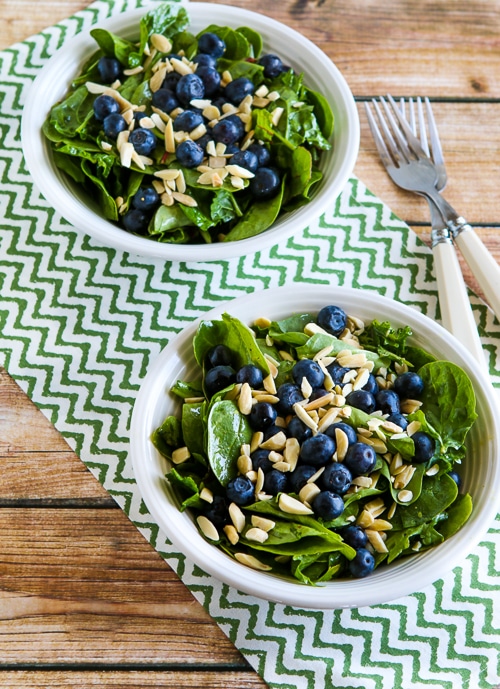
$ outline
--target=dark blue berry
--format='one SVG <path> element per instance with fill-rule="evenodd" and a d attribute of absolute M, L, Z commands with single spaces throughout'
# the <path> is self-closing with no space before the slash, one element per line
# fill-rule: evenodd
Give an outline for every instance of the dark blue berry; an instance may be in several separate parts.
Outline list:
<path fill-rule="evenodd" d="M 110 84 L 121 77 L 122 69 L 120 62 L 115 58 L 103 56 L 99 60 L 97 66 L 101 82 L 106 84 Z"/>
<path fill-rule="evenodd" d="M 166 113 L 169 113 L 173 110 L 179 107 L 180 103 L 174 92 L 169 88 L 161 88 L 152 94 L 152 105 L 157 108 Z"/>
<path fill-rule="evenodd" d="M 146 229 L 148 225 L 149 221 L 149 217 L 143 211 L 133 208 L 132 207 L 122 218 L 122 224 L 125 230 L 132 233 L 137 233 L 142 231 Z"/>
<path fill-rule="evenodd" d="M 117 101 L 113 97 L 108 95 L 103 94 L 98 96 L 94 101 L 93 105 L 94 115 L 97 120 L 102 121 L 108 116 L 120 112 L 120 107 Z"/>
<path fill-rule="evenodd" d="M 351 524 L 346 526 L 341 529 L 340 534 L 345 542 L 353 548 L 357 550 L 366 546 L 368 542 L 368 538 L 365 531 L 360 525 Z"/>
<path fill-rule="evenodd" d="M 238 106 L 247 95 L 253 95 L 255 87 L 252 81 L 246 77 L 239 77 L 228 83 L 224 90 L 224 94 L 227 100 L 228 100 L 233 104 Z"/>
<path fill-rule="evenodd" d="M 204 515 L 218 528 L 224 527 L 229 521 L 229 515 L 227 509 L 228 507 L 227 500 L 223 497 L 219 495 L 214 495 L 213 500 L 203 512 Z"/>
<path fill-rule="evenodd" d="M 313 401 L 322 397 L 323 397 L 328 394 L 327 390 L 321 387 L 317 388 L 315 388 L 309 397 L 310 401 Z"/>
<path fill-rule="evenodd" d="M 366 391 L 370 392 L 375 395 L 379 390 L 379 386 L 374 375 L 370 373 L 367 381 L 363 387 L 362 389 Z"/>
<path fill-rule="evenodd" d="M 206 66 L 210 67 L 215 68 L 217 64 L 217 61 L 215 57 L 207 53 L 199 53 L 192 58 L 192 62 L 197 64 L 198 68 L 202 66 Z"/>
<path fill-rule="evenodd" d="M 276 394 L 279 400 L 277 406 L 281 414 L 286 415 L 293 413 L 293 405 L 304 400 L 304 398 L 299 387 L 292 383 L 284 383 L 278 387 Z"/>
<path fill-rule="evenodd" d="M 424 384 L 422 378 L 417 374 L 413 372 L 407 372 L 399 375 L 394 382 L 394 389 L 399 396 L 404 399 L 418 399 L 422 393 L 424 388 Z"/>
<path fill-rule="evenodd" d="M 296 438 L 301 445 L 307 438 L 312 437 L 312 431 L 302 420 L 295 416 L 290 419 L 287 426 L 287 429 L 291 437 Z"/>
<path fill-rule="evenodd" d="M 242 367 L 237 371 L 236 378 L 236 383 L 248 383 L 254 390 L 262 386 L 263 380 L 263 374 L 261 370 L 256 366 L 252 364 L 247 364 Z"/>
<path fill-rule="evenodd" d="M 344 376 L 351 370 L 345 367 L 341 367 L 337 362 L 333 362 L 327 366 L 327 370 L 334 384 L 342 387 Z"/>
<path fill-rule="evenodd" d="M 305 440 L 302 444 L 300 451 L 300 458 L 304 463 L 319 467 L 319 466 L 323 466 L 329 461 L 336 450 L 336 444 L 334 439 L 327 435 L 322 433 L 317 433 L 317 434 Z"/>
<path fill-rule="evenodd" d="M 448 476 L 454 480 L 459 490 L 461 488 L 462 482 L 461 478 L 457 472 L 455 471 L 449 471 Z"/>
<path fill-rule="evenodd" d="M 394 390 L 383 389 L 378 391 L 375 395 L 376 407 L 379 410 L 384 414 L 395 414 L 400 412 L 400 398 Z"/>
<path fill-rule="evenodd" d="M 340 495 L 330 491 L 322 491 L 316 495 L 312 502 L 311 506 L 316 516 L 324 520 L 331 520 L 340 516 L 344 510 L 344 503 Z"/>
<path fill-rule="evenodd" d="M 179 144 L 176 149 L 176 157 L 180 165 L 190 169 L 198 166 L 202 163 L 204 156 L 204 151 L 198 143 L 190 139 L 187 139 Z"/>
<path fill-rule="evenodd" d="M 258 449 L 253 452 L 250 456 L 252 462 L 252 466 L 254 471 L 258 471 L 259 467 L 265 473 L 269 472 L 273 467 L 273 463 L 269 459 L 269 450 L 262 449 Z"/>
<path fill-rule="evenodd" d="M 266 474 L 264 480 L 263 489 L 266 494 L 275 495 L 282 492 L 286 492 L 288 488 L 288 478 L 287 474 L 276 469 L 273 469 Z"/>
<path fill-rule="evenodd" d="M 260 144 L 254 143 L 249 146 L 246 150 L 249 151 L 257 156 L 258 163 L 258 167 L 267 167 L 271 160 L 271 156 L 269 150 L 265 146 Z"/>
<path fill-rule="evenodd" d="M 156 137 L 151 130 L 139 128 L 132 131 L 129 136 L 128 141 L 133 145 L 135 150 L 139 155 L 148 156 L 151 154 L 156 147 L 157 143 Z"/>
<path fill-rule="evenodd" d="M 343 431 L 346 435 L 348 440 L 348 444 L 351 444 L 357 442 L 357 434 L 354 428 L 346 423 L 341 422 L 337 422 L 332 424 L 326 429 L 325 433 L 335 439 L 337 434 L 335 433 L 336 429 Z"/>
<path fill-rule="evenodd" d="M 237 476 L 237 477 L 229 481 L 226 488 L 226 495 L 228 500 L 237 504 L 237 505 L 244 506 L 251 504 L 254 500 L 254 485 L 248 477 L 244 476 Z"/>
<path fill-rule="evenodd" d="M 292 370 L 292 376 L 295 382 L 300 387 L 304 377 L 313 389 L 320 388 L 324 382 L 325 376 L 323 371 L 318 363 L 310 359 L 300 359 L 294 366 Z"/>
<path fill-rule="evenodd" d="M 376 408 L 376 403 L 374 395 L 371 393 L 361 389 L 362 390 L 355 390 L 349 393 L 346 397 L 346 404 L 362 411 L 370 415 Z"/>
<path fill-rule="evenodd" d="M 128 128 L 128 126 L 125 120 L 121 114 L 117 113 L 113 113 L 105 117 L 103 124 L 103 129 L 106 136 L 113 139 L 117 138 L 118 134 Z"/>
<path fill-rule="evenodd" d="M 283 70 L 283 64 L 281 59 L 277 55 L 271 54 L 265 54 L 260 57 L 257 61 L 264 69 L 264 76 L 268 78 L 274 78 L 278 76 Z"/>
<path fill-rule="evenodd" d="M 412 460 L 416 463 L 425 463 L 432 457 L 435 451 L 435 442 L 433 438 L 424 432 L 418 431 L 411 436 L 414 443 L 415 449 L 415 454 Z"/>
<path fill-rule="evenodd" d="M 259 167 L 255 173 L 255 175 L 250 181 L 249 189 L 255 198 L 264 200 L 276 196 L 281 186 L 281 181 L 279 173 L 275 168 L 267 167 Z"/>
<path fill-rule="evenodd" d="M 233 354 L 231 349 L 223 344 L 218 344 L 208 350 L 207 354 L 205 356 L 205 366 L 207 369 L 222 365 L 231 366 L 233 362 Z"/>
<path fill-rule="evenodd" d="M 205 93 L 205 97 L 210 97 L 217 93 L 221 83 L 221 77 L 219 73 L 215 68 L 208 66 L 200 66 L 196 71 L 196 75 L 200 77 L 204 85 Z"/>
<path fill-rule="evenodd" d="M 205 390 L 207 397 L 210 398 L 216 393 L 226 388 L 235 382 L 235 370 L 230 366 L 219 365 L 221 366 L 216 366 L 208 370 L 205 376 L 204 382 Z"/>
<path fill-rule="evenodd" d="M 289 437 L 289 433 L 287 429 L 277 425 L 273 424 L 263 430 L 264 442 L 270 438 L 279 433 L 283 433 L 287 437 Z"/>
<path fill-rule="evenodd" d="M 256 172 L 258 165 L 258 160 L 256 154 L 248 150 L 240 150 L 232 156 L 229 161 L 231 165 L 237 165 L 248 170 L 252 172 Z"/>
<path fill-rule="evenodd" d="M 318 314 L 317 319 L 318 325 L 328 332 L 328 333 L 337 337 L 344 331 L 347 321 L 347 315 L 343 309 L 334 305 L 329 305 L 322 308 Z"/>
<path fill-rule="evenodd" d="M 162 83 L 162 89 L 169 89 L 174 95 L 177 85 L 177 84 L 180 79 L 182 75 L 176 71 L 172 71 L 167 73 Z"/>
<path fill-rule="evenodd" d="M 400 413 L 395 413 L 387 417 L 387 421 L 388 421 L 395 424 L 400 427 L 403 431 L 407 428 L 408 424 L 408 421 L 404 415 Z"/>
<path fill-rule="evenodd" d="M 342 495 L 347 491 L 351 484 L 353 476 L 347 466 L 339 462 L 332 462 L 325 467 L 325 469 L 319 479 L 320 485 L 326 490 Z"/>
<path fill-rule="evenodd" d="M 241 139 L 245 132 L 244 125 L 240 118 L 235 115 L 229 115 L 229 116 L 219 120 L 212 129 L 212 136 L 215 141 L 229 145 L 235 143 Z"/>
<path fill-rule="evenodd" d="M 205 88 L 202 79 L 193 73 L 182 76 L 177 83 L 175 93 L 181 105 L 186 106 L 194 99 L 203 99 L 205 94 Z"/>
<path fill-rule="evenodd" d="M 365 548 L 359 548 L 354 559 L 349 562 L 349 570 L 352 576 L 356 578 L 361 578 L 366 576 L 374 570 L 375 566 L 375 559 L 371 552 Z"/>
<path fill-rule="evenodd" d="M 300 464 L 294 471 L 290 473 L 289 478 L 289 487 L 291 492 L 298 494 L 311 477 L 318 471 L 317 467 L 310 465 Z"/>
<path fill-rule="evenodd" d="M 149 211 L 155 208 L 160 203 L 160 198 L 154 187 L 150 186 L 145 187 L 141 187 L 132 198 L 132 203 L 133 207 L 143 211 Z"/>
<path fill-rule="evenodd" d="M 202 124 L 204 120 L 202 115 L 200 113 L 193 110 L 185 110 L 179 114 L 173 121 L 173 129 L 176 131 L 181 131 L 190 132 L 198 126 Z"/>
<path fill-rule="evenodd" d="M 277 417 L 277 412 L 274 406 L 267 402 L 258 402 L 252 406 L 252 410 L 248 416 L 249 423 L 253 430 L 262 431 L 266 428 L 274 423 Z"/>
<path fill-rule="evenodd" d="M 219 36 L 212 32 L 205 32 L 198 37 L 198 51 L 212 56 L 215 58 L 219 58 L 223 55 L 226 48 L 224 41 Z"/>
<path fill-rule="evenodd" d="M 362 442 L 356 442 L 348 447 L 343 463 L 351 472 L 355 476 L 371 473 L 376 463 L 376 453 L 372 446 Z"/>
<path fill-rule="evenodd" d="M 209 142 L 213 140 L 210 134 L 205 134 L 196 140 L 196 142 L 204 152 L 206 152 L 206 148 Z"/>

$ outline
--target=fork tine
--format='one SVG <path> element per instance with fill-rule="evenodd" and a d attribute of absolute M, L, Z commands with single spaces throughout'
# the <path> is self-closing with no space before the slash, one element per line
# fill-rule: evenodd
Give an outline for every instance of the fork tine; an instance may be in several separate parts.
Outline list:
<path fill-rule="evenodd" d="M 431 141 L 432 152 L 432 156 L 436 165 L 444 166 L 444 159 L 441 146 L 438 132 L 429 99 L 426 96 L 425 101 L 428 123 Z"/>
<path fill-rule="evenodd" d="M 394 117 L 391 110 L 383 97 L 380 97 L 380 102 L 382 105 L 386 117 L 384 118 L 378 104 L 374 100 L 374 104 L 383 129 L 386 136 L 390 137 L 399 155 L 395 155 L 395 159 L 397 160 L 403 157 L 405 162 L 409 162 L 412 156 L 411 150 L 406 139 L 402 134 Z M 393 106 L 397 111 L 397 106 L 393 100 Z M 386 119 L 389 124 L 391 129 L 387 126 Z M 398 111 L 399 117 L 402 117 Z"/>
<path fill-rule="evenodd" d="M 392 159 L 383 137 L 373 115 L 368 103 L 364 103 L 370 129 L 376 146 L 384 166 L 392 165 L 393 163 Z"/>
<path fill-rule="evenodd" d="M 421 146 L 425 154 L 430 158 L 430 153 L 429 149 L 424 116 L 423 114 L 422 101 L 419 96 L 417 99 L 417 106 Z"/>
<path fill-rule="evenodd" d="M 417 156 L 425 155 L 425 153 L 416 137 L 413 133 L 408 123 L 401 113 L 397 105 L 392 96 L 388 95 L 387 98 L 390 104 L 400 126 L 405 135 L 407 144 Z M 386 112 L 390 112 L 386 103 Z M 404 140 L 400 133 L 400 139 Z M 396 123 L 393 124 L 397 127 Z"/>

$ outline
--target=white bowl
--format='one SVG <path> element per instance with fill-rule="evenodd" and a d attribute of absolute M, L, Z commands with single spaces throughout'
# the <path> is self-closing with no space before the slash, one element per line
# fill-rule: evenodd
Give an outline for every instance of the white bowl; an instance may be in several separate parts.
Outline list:
<path fill-rule="evenodd" d="M 383 603 L 422 589 L 440 578 L 463 561 L 493 523 L 499 507 L 500 485 L 500 415 L 496 397 L 489 381 L 471 354 L 451 335 L 434 321 L 405 305 L 367 291 L 339 287 L 294 285 L 254 293 L 218 307 L 204 316 L 203 320 L 217 318 L 225 311 L 250 325 L 259 316 L 277 319 L 303 311 L 318 311 L 326 304 L 339 304 L 350 314 L 369 322 L 375 318 L 389 321 L 395 326 L 411 326 L 413 333 L 410 341 L 437 356 L 462 366 L 471 379 L 476 393 L 478 418 L 468 436 L 468 458 L 460 467 L 464 490 L 471 494 L 475 506 L 470 519 L 457 534 L 435 548 L 379 568 L 364 579 L 331 581 L 321 586 L 313 587 L 245 567 L 203 539 L 188 512 L 181 513 L 164 476 L 168 465 L 151 443 L 151 434 L 169 414 L 175 414 L 180 407 L 168 390 L 178 380 L 195 380 L 199 370 L 193 356 L 191 342 L 198 323 L 194 323 L 175 338 L 162 352 L 146 376 L 134 407 L 131 428 L 130 450 L 135 476 L 142 496 L 152 515 L 177 549 L 214 577 L 244 592 L 269 600 L 304 608 L 319 609 L 354 607 Z"/>
<path fill-rule="evenodd" d="M 307 226 L 312 218 L 319 217 L 338 195 L 352 172 L 359 150 L 359 118 L 353 97 L 345 80 L 337 68 L 323 52 L 302 35 L 286 26 L 263 15 L 235 7 L 205 3 L 187 3 L 187 10 L 191 20 L 190 29 L 196 33 L 212 23 L 235 28 L 245 25 L 259 31 L 263 37 L 265 48 L 279 54 L 285 62 L 304 74 L 307 85 L 320 92 L 329 100 L 334 113 L 335 125 L 332 150 L 323 152 L 320 167 L 325 175 L 309 204 L 278 219 L 272 227 L 258 236 L 243 240 L 225 243 L 186 245 L 164 244 L 130 234 L 103 218 L 96 204 L 74 183 L 55 166 L 49 145 L 42 133 L 42 126 L 52 106 L 63 98 L 75 76 L 79 73 L 84 62 L 98 47 L 88 31 L 74 37 L 49 60 L 28 92 L 22 119 L 22 139 L 24 153 L 29 171 L 44 196 L 61 215 L 78 229 L 91 236 L 102 244 L 135 254 L 179 261 L 203 261 L 218 260 L 254 253 L 275 244 Z M 149 7 L 122 13 L 102 22 L 98 25 L 126 38 L 137 38 L 139 21 Z"/>

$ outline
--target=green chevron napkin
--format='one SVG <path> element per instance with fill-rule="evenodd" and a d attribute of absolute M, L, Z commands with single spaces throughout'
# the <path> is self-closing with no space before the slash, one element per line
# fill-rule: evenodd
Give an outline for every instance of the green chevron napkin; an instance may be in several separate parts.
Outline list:
<path fill-rule="evenodd" d="M 0 53 L 0 177 L 0 362 L 61 433 L 146 538 L 159 551 L 270 687 L 306 689 L 407 689 L 492 688 L 500 683 L 499 657 L 500 613 L 500 516 L 474 551 L 446 577 L 421 591 L 388 604 L 349 610 L 307 611 L 262 601 L 221 584 L 200 570 L 172 547 L 146 510 L 137 489 L 127 454 L 130 416 L 137 392 L 150 364 L 170 339 L 186 325 L 214 306 L 250 291 L 297 282 L 360 287 L 398 299 L 437 319 L 438 313 L 431 254 L 414 233 L 354 177 L 328 212 L 296 236 L 267 250 L 235 260 L 192 264 L 163 262 L 103 248 L 79 233 L 53 211 L 34 186 L 23 161 L 20 138 L 20 117 L 26 89 L 54 51 L 78 32 L 105 17 L 144 4 L 137 0 L 100 0 L 74 16 Z M 500 387 L 500 327 L 484 304 L 472 294 L 472 300 L 495 387 Z"/>

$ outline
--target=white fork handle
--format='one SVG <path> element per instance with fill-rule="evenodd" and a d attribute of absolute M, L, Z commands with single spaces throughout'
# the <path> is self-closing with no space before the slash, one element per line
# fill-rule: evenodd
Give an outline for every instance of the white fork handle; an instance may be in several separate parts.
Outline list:
<path fill-rule="evenodd" d="M 455 241 L 475 277 L 498 320 L 500 321 L 500 267 L 474 230 L 468 224 L 465 227 L 454 234 Z"/>
<path fill-rule="evenodd" d="M 485 370 L 487 370 L 486 361 L 472 311 L 466 287 L 454 246 L 449 242 L 439 242 L 433 247 L 434 264 L 443 326 L 456 337 L 470 352 Z"/>

